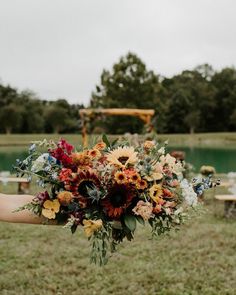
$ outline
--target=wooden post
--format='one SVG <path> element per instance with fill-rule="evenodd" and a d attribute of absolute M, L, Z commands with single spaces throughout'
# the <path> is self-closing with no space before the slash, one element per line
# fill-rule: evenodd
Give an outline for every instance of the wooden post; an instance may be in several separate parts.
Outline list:
<path fill-rule="evenodd" d="M 115 108 L 111 109 L 81 109 L 79 112 L 81 118 L 82 128 L 82 142 L 84 147 L 88 146 L 87 129 L 87 117 L 89 118 L 90 116 L 94 114 L 111 115 L 118 115 L 116 116 L 123 115 L 127 115 L 137 117 L 143 121 L 147 127 L 147 132 L 151 132 L 153 129 L 151 122 L 152 117 L 154 116 L 155 112 L 153 109 L 124 109 Z"/>
<path fill-rule="evenodd" d="M 83 113 L 80 114 L 81 116 L 82 132 L 81 131 L 82 135 L 82 143 L 83 147 L 87 147 L 88 145 L 87 129 L 87 126 L 85 117 Z"/>

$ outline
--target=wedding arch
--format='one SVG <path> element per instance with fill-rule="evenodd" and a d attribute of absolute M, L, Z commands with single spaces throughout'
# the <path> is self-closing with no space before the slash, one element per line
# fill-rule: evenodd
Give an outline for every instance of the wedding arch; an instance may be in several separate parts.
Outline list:
<path fill-rule="evenodd" d="M 87 146 L 88 141 L 87 136 L 88 138 L 87 129 L 87 125 L 91 119 L 95 117 L 100 115 L 113 116 L 118 116 L 125 115 L 137 117 L 144 122 L 145 125 L 149 133 L 150 132 L 151 132 L 153 128 L 151 121 L 153 116 L 154 116 L 155 112 L 153 109 L 138 109 L 120 108 L 116 108 L 102 109 L 96 108 L 98 109 L 83 109 L 79 110 L 80 117 L 82 126 L 82 140 L 83 146 Z"/>

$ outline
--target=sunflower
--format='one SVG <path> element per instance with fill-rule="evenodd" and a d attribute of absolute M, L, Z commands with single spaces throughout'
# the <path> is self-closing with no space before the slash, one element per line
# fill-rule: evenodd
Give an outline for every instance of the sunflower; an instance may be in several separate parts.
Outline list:
<path fill-rule="evenodd" d="M 149 190 L 149 194 L 152 200 L 156 202 L 154 203 L 159 203 L 159 201 L 163 193 L 163 191 L 161 185 L 154 184 Z"/>
<path fill-rule="evenodd" d="M 115 180 L 118 184 L 123 184 L 127 183 L 127 178 L 125 174 L 121 171 L 117 171 L 114 176 Z"/>
<path fill-rule="evenodd" d="M 81 205 L 81 206 L 86 207 L 89 198 L 88 189 L 92 189 L 94 187 L 100 187 L 100 181 L 98 177 L 92 169 L 84 170 L 80 170 L 80 168 L 77 172 L 76 179 L 75 177 L 74 181 L 69 189 L 78 198 Z"/>
<path fill-rule="evenodd" d="M 137 151 L 136 153 L 133 147 L 118 147 L 118 148 L 108 153 L 107 158 L 107 160 L 108 162 L 121 168 L 125 168 L 129 165 L 134 165 L 137 161 L 138 160 L 137 155 Z"/>
<path fill-rule="evenodd" d="M 134 194 L 130 187 L 126 185 L 119 185 L 117 184 L 110 188 L 107 195 L 102 201 L 102 205 L 107 213 L 108 216 L 115 219 L 118 219 L 125 210 L 131 203 L 132 199 L 134 198 Z"/>
<path fill-rule="evenodd" d="M 140 175 L 136 172 L 134 174 L 130 176 L 130 182 L 133 184 L 137 184 L 141 179 Z"/>
<path fill-rule="evenodd" d="M 136 184 L 137 189 L 142 190 L 146 189 L 147 187 L 147 183 L 144 179 L 140 179 Z"/>

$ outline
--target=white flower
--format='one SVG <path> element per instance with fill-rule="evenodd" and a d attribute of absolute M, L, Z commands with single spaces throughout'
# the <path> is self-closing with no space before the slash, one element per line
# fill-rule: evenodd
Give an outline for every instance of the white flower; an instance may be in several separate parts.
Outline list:
<path fill-rule="evenodd" d="M 176 162 L 176 158 L 172 157 L 169 153 L 164 156 L 163 154 L 160 158 L 160 161 L 162 166 L 168 165 L 169 170 L 179 176 L 182 176 L 182 173 L 184 169 L 182 163 L 177 161 Z"/>
<path fill-rule="evenodd" d="M 158 151 L 159 154 L 164 155 L 165 153 L 165 147 L 161 147 Z"/>
<path fill-rule="evenodd" d="M 168 153 L 169 154 L 164 155 L 166 156 L 162 155 L 160 158 L 161 163 L 163 166 L 167 164 L 168 165 L 171 167 L 173 167 L 175 165 L 176 161 L 177 160 L 173 157 Z"/>
<path fill-rule="evenodd" d="M 47 164 L 48 164 L 48 160 L 50 155 L 48 154 L 50 153 L 44 153 L 41 155 L 34 161 L 32 166 L 31 169 L 32 172 L 37 172 L 41 170 L 43 170 L 43 169 L 46 163 Z"/>
<path fill-rule="evenodd" d="M 186 202 L 189 206 L 194 206 L 197 204 L 198 198 L 197 200 L 197 195 L 194 191 L 192 185 L 186 180 L 188 179 L 183 179 L 180 184 L 180 186 L 182 190 L 182 194 Z"/>

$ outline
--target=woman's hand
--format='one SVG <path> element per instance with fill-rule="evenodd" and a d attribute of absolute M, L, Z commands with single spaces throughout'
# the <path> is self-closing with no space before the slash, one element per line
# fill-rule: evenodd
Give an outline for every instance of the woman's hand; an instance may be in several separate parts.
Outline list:
<path fill-rule="evenodd" d="M 45 219 L 36 215 L 32 212 L 28 210 L 18 211 L 20 212 L 13 212 L 16 210 L 27 203 L 31 202 L 34 197 L 35 196 L 29 195 L 9 195 L 0 193 L 0 221 L 19 223 L 42 224 Z"/>

